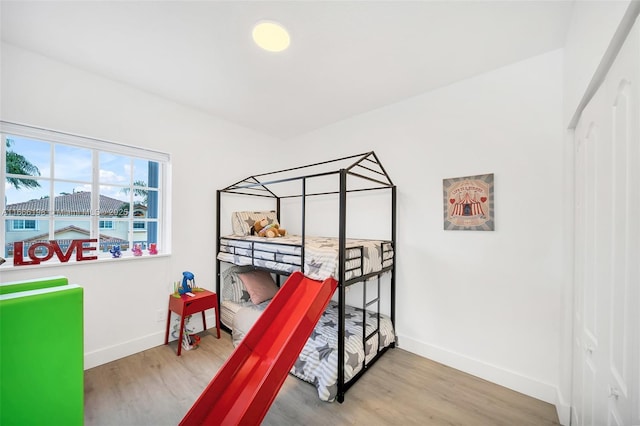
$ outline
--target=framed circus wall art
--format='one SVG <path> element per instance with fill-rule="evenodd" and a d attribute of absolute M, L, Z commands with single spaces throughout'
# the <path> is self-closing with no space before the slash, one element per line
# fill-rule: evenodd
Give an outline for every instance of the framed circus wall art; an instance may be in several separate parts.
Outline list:
<path fill-rule="evenodd" d="M 493 231 L 495 227 L 494 212 L 494 174 L 485 174 L 481 175 L 443 179 L 444 226 L 444 230 L 460 230 Z"/>

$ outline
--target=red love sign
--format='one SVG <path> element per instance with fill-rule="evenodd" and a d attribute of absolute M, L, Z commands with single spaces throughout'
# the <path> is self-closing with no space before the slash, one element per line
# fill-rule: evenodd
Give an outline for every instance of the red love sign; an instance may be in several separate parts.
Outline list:
<path fill-rule="evenodd" d="M 455 203 L 455 199 L 451 198 L 453 199 L 449 199 L 449 201 L 452 205 L 453 204 Z"/>
<path fill-rule="evenodd" d="M 481 197 L 480 199 L 482 203 L 486 202 L 487 201 L 487 197 Z"/>
<path fill-rule="evenodd" d="M 98 239 L 78 239 L 71 242 L 66 252 L 63 252 L 57 241 L 53 240 L 48 242 L 39 242 L 30 246 L 27 252 L 28 260 L 24 259 L 23 246 L 23 242 L 14 242 L 14 266 L 39 264 L 50 259 L 55 255 L 63 263 L 68 262 L 75 250 L 76 257 L 76 261 L 95 260 L 98 256 L 85 255 L 85 252 L 90 252 L 96 250 L 96 247 L 84 247 L 83 243 L 95 243 Z M 45 248 L 45 256 L 39 257 L 35 251 L 39 248 Z"/>

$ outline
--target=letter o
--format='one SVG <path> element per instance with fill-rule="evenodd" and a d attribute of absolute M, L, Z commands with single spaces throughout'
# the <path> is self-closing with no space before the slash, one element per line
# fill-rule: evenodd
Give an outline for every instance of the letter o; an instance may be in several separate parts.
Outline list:
<path fill-rule="evenodd" d="M 30 246 L 28 251 L 28 255 L 30 259 L 35 260 L 46 261 L 50 259 L 54 254 L 49 243 L 44 242 L 40 242 L 34 244 Z M 46 256 L 42 257 L 38 257 L 35 252 L 39 247 L 45 247 L 47 252 L 46 251 Z"/>

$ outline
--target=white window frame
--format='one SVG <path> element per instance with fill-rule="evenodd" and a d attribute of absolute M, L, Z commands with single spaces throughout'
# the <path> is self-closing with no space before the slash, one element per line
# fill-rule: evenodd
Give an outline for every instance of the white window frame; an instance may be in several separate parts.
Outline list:
<path fill-rule="evenodd" d="M 170 215 L 171 195 L 171 159 L 168 153 L 82 136 L 21 124 L 4 121 L 0 121 L 0 134 L 2 135 L 0 147 L 0 158 L 5 158 L 6 154 L 5 136 L 19 136 L 47 142 L 67 145 L 136 158 L 159 163 L 158 201 L 158 237 L 157 246 L 161 255 L 171 255 L 171 219 Z M 0 171 L 0 178 L 3 182 L 0 186 L 0 201 L 2 205 L 3 218 L 0 222 L 0 256 L 4 255 L 7 219 L 25 219 L 6 216 L 5 186 L 6 178 L 6 169 L 4 165 Z M 100 211 L 94 207 L 99 205 L 100 185 L 99 178 L 98 155 L 94 155 L 94 168 L 92 180 L 92 211 Z M 97 214 L 90 216 L 91 223 L 90 238 L 99 240 L 100 234 L 99 222 L 111 220 Z M 55 212 L 51 208 L 48 215 L 33 217 L 26 220 L 35 220 L 37 225 L 40 220 L 49 220 L 49 225 L 50 239 L 55 239 L 53 235 L 55 231 L 53 224 L 56 219 Z M 128 216 L 130 246 L 133 247 L 133 223 L 135 219 L 132 208 Z M 97 249 L 92 253 L 103 259 L 111 259 L 110 253 L 101 253 L 98 240 Z M 46 262 L 41 263 L 36 266 L 44 266 L 57 263 L 54 258 Z M 54 183 L 54 177 L 38 177 Z M 52 183 L 50 199 L 54 199 L 54 186 Z M 123 257 L 133 257 L 130 249 Z M 64 265 L 74 264 L 73 259 Z M 12 267 L 6 263 L 3 268 Z"/>

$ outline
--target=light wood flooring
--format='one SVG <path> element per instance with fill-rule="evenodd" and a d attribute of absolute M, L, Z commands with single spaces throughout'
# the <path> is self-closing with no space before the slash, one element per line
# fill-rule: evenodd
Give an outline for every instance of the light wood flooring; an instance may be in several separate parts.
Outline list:
<path fill-rule="evenodd" d="M 436 425 L 539 426 L 559 424 L 555 408 L 551 405 L 412 354 L 399 348 L 395 348 L 388 351 L 346 394 L 344 404 L 319 401 L 315 387 L 289 375 L 265 418 L 262 425 Z M 167 346 L 159 346 L 125 358 L 85 371 L 85 426 L 108 426 L 177 425 L 233 350 L 229 334 L 222 332 L 220 341 L 210 332 L 200 333 L 202 340 L 200 348 L 190 351 L 183 351 L 180 357 L 176 356 L 176 341 Z"/>

